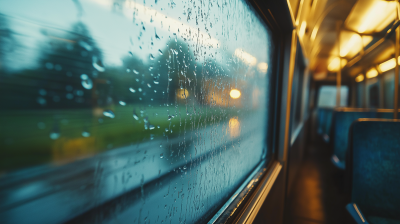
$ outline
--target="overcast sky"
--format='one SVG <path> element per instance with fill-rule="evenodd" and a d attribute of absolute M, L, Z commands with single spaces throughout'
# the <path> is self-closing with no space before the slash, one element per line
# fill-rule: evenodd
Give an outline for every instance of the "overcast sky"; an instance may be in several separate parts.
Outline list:
<path fill-rule="evenodd" d="M 224 5 L 222 1 L 202 1 L 203 5 L 198 1 L 190 2 L 158 0 L 156 4 L 154 0 L 139 1 L 84 0 L 80 1 L 66 0 L 55 1 L 51 0 L 9 0 L 0 2 L 0 13 L 5 15 L 13 32 L 18 34 L 16 38 L 23 46 L 16 56 L 23 58 L 17 68 L 21 69 L 36 65 L 40 44 L 46 41 L 46 36 L 41 33 L 42 28 L 53 30 L 71 30 L 72 24 L 80 21 L 88 26 L 89 31 L 103 52 L 103 63 L 107 66 L 122 65 L 121 58 L 128 56 L 131 51 L 146 62 L 151 54 L 157 55 L 159 49 L 164 49 L 170 38 L 175 39 L 174 33 L 181 39 L 185 38 L 189 45 L 201 50 L 203 58 L 199 60 L 209 59 L 211 54 L 220 63 L 233 56 L 236 49 L 242 49 L 256 58 L 258 63 L 267 61 L 268 44 L 270 39 L 265 28 L 255 16 L 248 11 L 248 7 L 240 1 L 232 1 Z M 155 31 L 160 38 L 156 40 Z M 190 18 L 188 21 L 188 13 L 191 12 Z M 142 35 L 139 41 L 140 32 Z"/>

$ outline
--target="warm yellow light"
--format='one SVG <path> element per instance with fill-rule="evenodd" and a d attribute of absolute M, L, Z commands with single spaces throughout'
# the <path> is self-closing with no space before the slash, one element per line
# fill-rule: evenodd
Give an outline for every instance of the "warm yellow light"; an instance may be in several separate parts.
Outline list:
<path fill-rule="evenodd" d="M 242 49 L 238 48 L 239 49 L 236 49 L 234 53 L 236 57 L 240 58 L 243 61 L 247 64 L 251 66 L 253 66 L 257 63 L 257 59 L 253 56 L 250 54 L 246 52 Z"/>
<path fill-rule="evenodd" d="M 385 72 L 394 68 L 396 64 L 396 62 L 395 58 L 391 58 L 393 59 L 390 59 L 378 65 L 378 70 L 379 68 L 380 72 Z"/>
<path fill-rule="evenodd" d="M 390 3 L 385 1 L 375 1 L 371 6 L 368 11 L 365 15 L 364 17 L 360 18 L 362 22 L 358 29 L 357 29 L 359 33 L 363 33 L 367 31 L 369 29 L 375 30 L 377 26 L 379 26 L 386 18 L 390 13 L 389 9 L 390 10 L 397 8 Z"/>
<path fill-rule="evenodd" d="M 307 24 L 306 21 L 303 21 L 300 27 L 299 34 L 300 38 L 304 38 L 302 37 L 304 36 Z"/>
<path fill-rule="evenodd" d="M 259 72 L 263 73 L 267 73 L 268 68 L 268 64 L 263 62 L 261 64 L 260 62 L 257 66 Z"/>
<path fill-rule="evenodd" d="M 315 27 L 312 32 L 311 35 L 311 40 L 314 41 L 316 37 L 318 30 L 318 29 L 319 28 Z"/>
<path fill-rule="evenodd" d="M 371 68 L 368 72 L 367 70 L 366 76 L 368 79 L 371 78 L 378 76 L 378 72 L 375 68 Z"/>
<path fill-rule="evenodd" d="M 177 97 L 180 99 L 186 99 L 189 95 L 188 91 L 185 89 L 178 89 L 176 93 Z"/>
<path fill-rule="evenodd" d="M 384 29 L 392 22 L 397 19 L 397 9 L 396 11 L 397 5 L 397 1 L 391 1 L 393 2 L 386 1 L 387 7 L 385 11 L 384 15 L 383 19 L 379 22 L 374 31 L 376 32 L 380 32 Z"/>
<path fill-rule="evenodd" d="M 328 66 L 328 70 L 332 72 L 340 70 L 339 69 L 339 68 L 343 68 L 347 64 L 347 60 L 343 58 L 341 59 L 338 57 L 336 57 L 331 59 Z"/>
<path fill-rule="evenodd" d="M 390 70 L 394 68 L 395 68 L 396 62 L 395 63 L 395 58 L 392 58 L 378 65 L 378 70 L 382 73 Z M 400 66 L 400 55 L 398 58 L 398 63 Z"/>
<path fill-rule="evenodd" d="M 240 134 L 240 123 L 237 117 L 232 117 L 234 118 L 230 118 L 229 123 L 229 129 L 230 137 L 234 138 L 239 136 Z"/>
<path fill-rule="evenodd" d="M 372 36 L 364 35 L 363 34 L 362 39 L 363 47 L 367 46 L 373 39 L 373 37 Z"/>
<path fill-rule="evenodd" d="M 330 71 L 334 71 L 338 70 L 340 65 L 340 61 L 339 57 L 336 57 L 332 59 L 328 66 L 328 70 Z"/>
<path fill-rule="evenodd" d="M 232 89 L 230 92 L 230 97 L 234 99 L 236 99 L 240 97 L 241 96 L 241 92 L 240 91 L 236 89 Z"/>
<path fill-rule="evenodd" d="M 359 49 L 359 44 L 361 40 L 360 36 L 357 34 L 353 34 L 347 43 L 347 44 L 343 45 L 346 47 L 341 48 L 340 52 L 340 56 L 343 57 L 345 57 L 349 52 L 355 48 Z"/>
<path fill-rule="evenodd" d="M 364 76 L 365 75 L 361 74 L 357 76 L 355 80 L 357 82 L 362 82 L 364 80 Z"/>
<path fill-rule="evenodd" d="M 341 68 L 345 67 L 347 63 L 347 60 L 343 58 L 341 60 Z"/>
<path fill-rule="evenodd" d="M 327 73 L 325 72 L 318 72 L 320 73 L 315 73 L 313 76 L 314 80 L 322 80 L 326 78 L 327 77 Z"/>

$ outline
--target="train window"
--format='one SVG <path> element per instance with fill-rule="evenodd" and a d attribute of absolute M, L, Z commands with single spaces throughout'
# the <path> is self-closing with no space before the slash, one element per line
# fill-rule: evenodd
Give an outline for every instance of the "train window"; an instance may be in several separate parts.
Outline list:
<path fill-rule="evenodd" d="M 318 107 L 335 107 L 336 105 L 336 101 L 337 87 L 335 86 L 323 86 L 319 88 L 318 101 Z M 341 86 L 340 93 L 340 106 L 344 107 L 347 106 L 349 88 L 346 86 Z"/>
<path fill-rule="evenodd" d="M 394 83 L 394 70 L 391 70 L 383 74 L 382 79 L 383 83 L 384 105 L 385 108 L 393 109 L 394 98 L 394 94 L 393 96 L 395 86 Z M 399 83 L 400 85 L 400 80 Z"/>
<path fill-rule="evenodd" d="M 394 101 L 393 97 L 394 89 L 394 71 L 392 70 L 388 72 L 387 72 L 382 76 L 384 84 L 384 107 L 389 109 L 393 109 L 393 105 Z"/>
<path fill-rule="evenodd" d="M 0 97 L 1 101 L 0 114 L 0 223 L 58 223 L 81 218 L 98 208 L 110 208 L 107 212 L 97 213 L 87 222 L 150 223 L 184 223 L 207 222 L 232 195 L 249 175 L 261 164 L 270 160 L 272 149 L 267 147 L 269 104 L 273 87 L 271 83 L 274 47 L 271 31 L 259 18 L 248 3 L 241 1 L 231 4 L 202 1 L 136 1 L 90 0 L 86 1 L 17 0 L 0 2 Z"/>
<path fill-rule="evenodd" d="M 356 100 L 356 107 L 363 108 L 361 107 L 365 107 L 364 103 L 365 93 L 365 84 L 363 83 L 357 83 L 356 86 L 356 92 L 357 90 L 356 95 L 357 95 Z"/>
<path fill-rule="evenodd" d="M 292 92 L 293 105 L 292 108 L 293 108 L 292 112 L 293 120 L 292 131 L 294 131 L 302 121 L 302 118 L 304 111 L 303 112 L 304 107 L 303 107 L 305 102 L 304 99 L 304 95 L 305 75 L 305 67 L 301 62 L 300 54 L 297 54 L 297 62 L 295 68 L 293 79 Z"/>
<path fill-rule="evenodd" d="M 366 98 L 368 99 L 367 102 L 367 107 L 370 108 L 378 108 L 379 106 L 379 92 L 380 94 L 379 88 L 379 84 L 380 80 L 376 77 L 374 78 L 368 79 L 366 83 L 367 83 L 366 89 L 367 87 Z"/>

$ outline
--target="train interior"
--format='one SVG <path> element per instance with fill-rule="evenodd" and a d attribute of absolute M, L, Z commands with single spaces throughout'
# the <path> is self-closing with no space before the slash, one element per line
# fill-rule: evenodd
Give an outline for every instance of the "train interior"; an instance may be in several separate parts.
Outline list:
<path fill-rule="evenodd" d="M 9 224 L 102 223 L 116 224 L 241 223 L 296 224 L 400 224 L 400 121 L 399 117 L 400 5 L 398 0 L 97 0 L 68 0 L 62 1 L 40 0 L 3 0 L 0 6 L 0 223 Z"/>

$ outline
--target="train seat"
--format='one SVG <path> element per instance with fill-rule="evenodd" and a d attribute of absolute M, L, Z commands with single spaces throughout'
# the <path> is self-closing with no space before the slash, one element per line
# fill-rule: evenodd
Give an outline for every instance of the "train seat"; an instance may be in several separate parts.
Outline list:
<path fill-rule="evenodd" d="M 318 108 L 318 127 L 317 131 L 319 135 L 321 135 L 324 141 L 328 143 L 330 142 L 331 134 L 332 119 L 334 110 L 333 108 Z"/>
<path fill-rule="evenodd" d="M 332 134 L 333 132 L 333 147 L 334 152 L 332 157 L 332 161 L 337 168 L 344 170 L 345 168 L 345 161 L 346 153 L 348 145 L 348 137 L 349 129 L 352 123 L 356 120 L 360 118 L 376 118 L 378 112 L 359 109 L 345 109 L 347 110 L 340 109 L 336 109 L 334 112 L 333 129 Z"/>
<path fill-rule="evenodd" d="M 322 135 L 323 130 L 322 126 L 323 128 L 324 115 L 325 111 L 324 108 L 318 108 L 317 113 L 317 133 L 320 135 Z"/>
<path fill-rule="evenodd" d="M 352 123 L 356 120 L 360 118 L 380 118 L 389 119 L 393 118 L 393 109 L 377 109 L 373 110 L 369 109 L 351 108 L 337 108 L 334 112 L 333 118 L 332 133 L 332 139 L 334 151 L 333 155 L 331 159 L 335 166 L 343 170 L 345 169 L 345 165 L 346 153 L 348 146 L 348 141 L 349 129 Z"/>
<path fill-rule="evenodd" d="M 350 140 L 347 164 L 348 174 L 350 175 L 351 193 L 351 203 L 345 206 L 355 220 L 359 223 L 400 223 L 400 215 L 399 211 L 400 205 L 400 174 L 398 171 L 400 167 L 400 120 L 382 119 L 359 119 L 352 124 L 350 131 Z"/>

